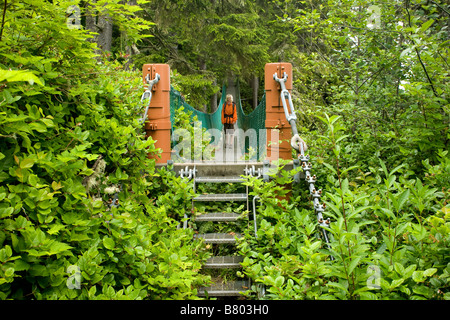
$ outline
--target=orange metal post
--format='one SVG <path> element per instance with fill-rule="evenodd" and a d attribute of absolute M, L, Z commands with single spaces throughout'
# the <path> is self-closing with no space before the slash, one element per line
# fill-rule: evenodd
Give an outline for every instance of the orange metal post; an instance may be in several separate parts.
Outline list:
<path fill-rule="evenodd" d="M 147 86 L 146 77 L 149 73 L 149 79 L 152 80 L 159 74 L 160 78 L 159 82 L 154 85 L 152 91 L 152 96 L 147 115 L 145 127 L 147 137 L 151 136 L 154 141 L 155 139 L 155 147 L 163 150 L 162 154 L 160 158 L 154 155 L 149 154 L 148 158 L 155 158 L 157 163 L 167 163 L 167 161 L 171 159 L 171 132 L 170 109 L 170 67 L 166 64 L 145 64 L 143 67 L 143 82 L 145 86 Z"/>
<path fill-rule="evenodd" d="M 284 71 L 288 74 L 288 78 L 286 82 L 286 88 L 290 93 L 292 89 L 292 65 L 289 63 L 269 63 L 265 65 L 265 80 L 266 102 L 266 118 L 265 125 L 267 132 L 267 160 L 287 159 L 288 160 L 292 159 L 292 149 L 290 145 L 290 141 L 292 136 L 291 127 L 286 118 L 280 96 L 280 84 L 274 80 L 273 76 L 276 72 L 279 78 L 283 78 Z M 278 133 L 278 138 L 275 131 L 275 129 Z M 283 141 L 280 144 L 277 140 Z"/>

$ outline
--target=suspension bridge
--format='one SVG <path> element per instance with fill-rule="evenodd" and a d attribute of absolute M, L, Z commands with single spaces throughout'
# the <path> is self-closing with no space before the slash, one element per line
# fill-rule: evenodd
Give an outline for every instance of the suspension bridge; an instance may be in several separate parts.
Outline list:
<path fill-rule="evenodd" d="M 147 136 L 155 140 L 155 146 L 163 151 L 160 155 L 149 154 L 149 158 L 154 158 L 157 167 L 170 166 L 179 176 L 193 180 L 195 192 L 201 184 L 241 184 L 246 176 L 252 176 L 269 181 L 273 163 L 280 159 L 289 161 L 282 170 L 290 170 L 301 168 L 294 178 L 295 182 L 305 181 L 311 196 L 318 223 L 325 241 L 329 242 L 327 230 L 331 221 L 324 218 L 325 204 L 320 203 L 322 191 L 315 187 L 316 176 L 311 173 L 312 168 L 309 155 L 305 154 L 306 145 L 298 134 L 295 111 L 291 97 L 293 82 L 291 63 L 266 63 L 264 75 L 264 94 L 258 106 L 249 114 L 244 113 L 238 89 L 235 93 L 237 117 L 232 148 L 224 148 L 223 124 L 221 120 L 222 110 L 228 88 L 223 85 L 221 98 L 217 110 L 212 113 L 201 112 L 187 103 L 181 94 L 170 85 L 170 67 L 166 64 L 144 64 L 143 71 L 144 92 L 141 99 L 145 109 L 141 119 Z M 240 221 L 249 216 L 232 212 L 196 212 L 195 203 L 218 203 L 223 207 L 228 203 L 243 203 L 247 213 L 253 212 L 253 221 L 256 238 L 257 234 L 256 201 L 261 200 L 256 197 L 250 198 L 248 186 L 243 193 L 217 193 L 197 194 L 192 201 L 192 215 L 184 217 L 183 228 L 193 227 L 198 222 L 231 223 Z M 238 296 L 251 287 L 250 280 L 224 282 L 221 278 L 209 287 L 199 288 L 198 295 L 210 297 L 217 296 Z M 239 269 L 244 258 L 235 253 L 224 256 L 212 256 L 204 265 L 204 269 Z M 202 233 L 196 232 L 195 239 L 202 239 L 206 244 L 215 245 L 236 244 L 242 233 Z M 197 121 L 193 144 L 191 134 L 185 129 L 178 130 L 174 125 L 176 112 L 188 112 Z M 209 133 L 206 137 L 209 149 L 206 155 L 201 151 L 191 150 L 192 145 L 201 149 L 204 139 L 203 131 Z M 264 295 L 264 287 L 258 286 L 258 296 Z"/>

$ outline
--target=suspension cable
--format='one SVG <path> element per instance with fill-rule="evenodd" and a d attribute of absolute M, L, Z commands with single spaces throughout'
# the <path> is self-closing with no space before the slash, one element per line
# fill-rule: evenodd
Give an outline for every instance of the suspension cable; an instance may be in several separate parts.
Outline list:
<path fill-rule="evenodd" d="M 160 76 L 157 72 L 154 79 L 150 80 L 149 75 L 148 73 L 145 78 L 145 79 L 148 85 L 141 97 L 141 104 L 142 104 L 147 100 L 149 101 L 148 102 L 144 112 L 141 119 L 140 118 L 140 123 L 144 123 L 146 119 L 152 96 L 152 90 L 154 85 L 159 82 L 160 78 Z"/>
<path fill-rule="evenodd" d="M 310 194 L 313 199 L 314 210 L 315 210 L 319 225 L 321 226 L 323 235 L 328 246 L 330 241 L 328 234 L 325 228 L 329 228 L 330 224 L 330 219 L 324 219 L 323 214 L 326 207 L 325 203 L 320 204 L 320 200 L 322 193 L 321 189 L 317 190 L 315 186 L 316 179 L 316 175 L 311 175 L 311 170 L 312 166 L 310 160 L 310 156 L 305 154 L 307 147 L 305 142 L 301 138 L 298 133 L 296 122 L 297 118 L 294 109 L 290 92 L 286 88 L 286 83 L 288 76 L 285 71 L 282 78 L 278 78 L 277 73 L 273 75 L 274 80 L 280 84 L 281 89 L 280 96 L 283 106 L 286 118 L 291 126 L 292 132 L 291 147 L 296 150 L 297 156 L 301 164 L 302 169 L 305 174 L 305 180 L 309 185 Z"/>

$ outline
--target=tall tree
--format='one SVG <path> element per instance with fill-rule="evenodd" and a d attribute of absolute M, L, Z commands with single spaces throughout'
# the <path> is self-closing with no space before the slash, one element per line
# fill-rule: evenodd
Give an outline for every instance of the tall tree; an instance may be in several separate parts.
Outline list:
<path fill-rule="evenodd" d="M 370 136 L 373 141 L 373 154 L 379 155 L 382 151 L 385 157 L 392 160 L 403 158 L 402 154 L 409 155 L 408 159 L 417 167 L 426 158 L 434 159 L 437 149 L 444 149 L 448 147 L 448 107 L 449 102 L 448 73 L 441 71 L 448 69 L 448 33 L 446 29 L 448 21 L 448 13 L 444 6 L 437 1 L 398 1 L 375 3 L 363 0 L 357 1 L 343 1 L 311 2 L 311 7 L 300 10 L 295 22 L 297 29 L 303 33 L 310 33 L 314 41 L 309 44 L 308 55 L 312 59 L 326 63 L 331 74 L 329 89 L 333 111 L 342 115 L 351 131 L 354 142 L 358 143 Z M 394 137 L 399 144 L 392 144 Z M 393 135 L 385 135 L 389 131 Z M 416 153 L 421 156 L 413 157 Z"/>
<path fill-rule="evenodd" d="M 114 43 L 120 42 L 124 44 L 120 46 L 119 51 L 124 51 L 130 55 L 138 54 L 139 51 L 136 45 L 138 41 L 142 38 L 142 32 L 147 29 L 153 24 L 151 21 L 142 19 L 139 15 L 141 9 L 140 4 L 146 3 L 146 1 L 131 0 L 127 1 L 117 0 L 102 1 L 96 0 L 79 3 L 83 6 L 85 13 L 85 27 L 92 32 L 93 37 L 91 41 L 96 43 L 99 49 L 98 53 L 105 52 L 111 52 L 114 48 Z M 117 39 L 113 36 L 115 27 L 119 31 Z"/>
<path fill-rule="evenodd" d="M 110 15 L 104 10 L 99 11 L 97 10 L 98 6 L 96 6 L 98 0 L 93 0 L 86 3 L 86 28 L 91 31 L 95 35 L 91 41 L 97 43 L 98 47 L 101 51 L 107 52 L 111 52 L 112 44 L 113 22 Z M 106 4 L 99 8 L 104 9 Z"/>

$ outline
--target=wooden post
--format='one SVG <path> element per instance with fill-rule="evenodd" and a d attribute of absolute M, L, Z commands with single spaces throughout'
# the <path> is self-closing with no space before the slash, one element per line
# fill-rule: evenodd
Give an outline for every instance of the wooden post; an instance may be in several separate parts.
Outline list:
<path fill-rule="evenodd" d="M 171 132 L 170 109 L 170 67 L 166 64 L 145 64 L 143 67 L 143 82 L 145 87 L 147 87 L 146 77 L 148 73 L 150 81 L 155 78 L 157 73 L 161 76 L 159 82 L 154 85 L 152 91 L 152 96 L 149 107 L 145 124 L 145 128 L 147 137 L 151 136 L 154 141 L 155 139 L 155 147 L 162 149 L 162 153 L 161 157 L 149 154 L 148 157 L 156 159 L 156 163 L 167 163 L 167 161 L 171 159 Z"/>
<path fill-rule="evenodd" d="M 280 84 L 274 80 L 273 76 L 276 72 L 279 78 L 283 78 L 284 71 L 288 74 L 288 78 L 286 82 L 286 88 L 290 93 L 292 90 L 292 65 L 289 63 L 269 63 L 265 65 L 265 79 L 266 101 L 266 116 L 265 127 L 267 131 L 267 152 L 266 159 L 273 161 L 279 159 L 283 159 L 292 160 L 292 150 L 290 142 L 292 136 L 291 127 L 286 118 L 280 96 Z"/>

